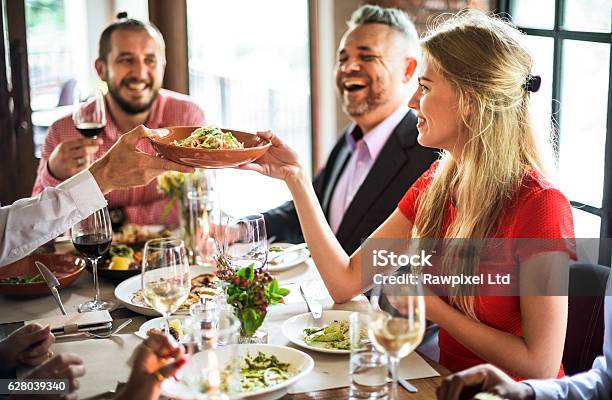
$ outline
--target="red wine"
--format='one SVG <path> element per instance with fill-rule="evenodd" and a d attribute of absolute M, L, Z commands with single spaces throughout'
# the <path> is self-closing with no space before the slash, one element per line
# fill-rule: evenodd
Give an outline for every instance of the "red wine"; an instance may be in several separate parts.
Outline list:
<path fill-rule="evenodd" d="M 95 123 L 91 123 L 87 122 L 89 123 L 82 123 L 77 125 L 76 128 L 83 136 L 90 137 L 94 137 L 100 134 L 105 127 L 105 125 L 103 124 Z"/>
<path fill-rule="evenodd" d="M 107 253 L 110 247 L 111 241 L 111 237 L 106 235 L 98 234 L 89 234 L 74 238 L 73 243 L 74 247 L 82 254 L 87 257 L 92 258 L 98 258 Z"/>

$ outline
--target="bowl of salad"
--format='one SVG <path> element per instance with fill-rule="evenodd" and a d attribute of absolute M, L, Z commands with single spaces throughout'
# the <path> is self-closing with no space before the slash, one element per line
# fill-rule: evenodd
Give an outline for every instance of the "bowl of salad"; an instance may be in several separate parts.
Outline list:
<path fill-rule="evenodd" d="M 189 166 L 207 168 L 223 168 L 234 167 L 254 161 L 266 153 L 271 145 L 270 141 L 262 139 L 256 135 L 250 133 L 220 128 L 213 125 L 203 127 L 191 126 L 180 126 L 157 129 L 156 135 L 148 137 L 157 153 L 170 160 Z"/>
<path fill-rule="evenodd" d="M 220 389 L 228 395 L 229 399 L 278 399 L 285 395 L 290 387 L 310 372 L 314 366 L 314 360 L 304 352 L 289 347 L 264 344 L 242 344 L 238 345 L 230 345 L 217 348 L 214 352 L 216 360 L 220 368 Z M 191 363 L 184 368 L 182 380 L 166 379 L 162 384 L 162 394 L 168 397 L 176 399 L 196 399 L 196 393 L 204 393 L 209 389 L 207 380 L 199 380 L 194 371 L 199 370 L 198 366 L 208 365 L 210 355 L 206 352 L 199 352 L 192 356 Z"/>
<path fill-rule="evenodd" d="M 57 254 L 33 254 L 6 266 L 0 269 L 0 294 L 5 295 L 25 297 L 32 297 L 50 295 L 50 291 L 34 262 L 39 261 L 46 265 L 50 270 L 58 279 L 60 283 L 59 290 L 63 289 L 73 283 L 82 272 L 85 267 L 85 260 L 77 256 L 67 254 L 63 255 Z"/>

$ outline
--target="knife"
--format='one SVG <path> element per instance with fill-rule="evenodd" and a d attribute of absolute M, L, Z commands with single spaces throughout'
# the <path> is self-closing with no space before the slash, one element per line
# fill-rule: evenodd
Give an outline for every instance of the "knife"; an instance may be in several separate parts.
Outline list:
<path fill-rule="evenodd" d="M 303 283 L 299 284 L 301 294 L 305 301 L 309 310 L 311 313 L 314 319 L 320 319 L 322 315 L 322 305 L 317 301 L 311 298 L 310 298 L 306 295 L 306 291 L 304 289 Z"/>
<path fill-rule="evenodd" d="M 276 254 L 272 254 L 274 255 L 268 257 L 267 261 L 269 262 L 274 260 L 280 257 L 282 257 L 292 252 L 308 248 L 308 245 L 305 243 L 300 243 L 302 244 L 293 245 L 283 249 Z"/>
<path fill-rule="evenodd" d="M 398 377 L 398 384 L 404 388 L 407 392 L 412 393 L 417 393 L 418 391 L 419 390 L 405 379 Z"/>
<path fill-rule="evenodd" d="M 42 263 L 38 261 L 35 261 L 35 264 L 49 288 L 63 315 L 68 315 L 63 305 L 56 286 L 61 286 L 58 280 L 52 272 Z"/>

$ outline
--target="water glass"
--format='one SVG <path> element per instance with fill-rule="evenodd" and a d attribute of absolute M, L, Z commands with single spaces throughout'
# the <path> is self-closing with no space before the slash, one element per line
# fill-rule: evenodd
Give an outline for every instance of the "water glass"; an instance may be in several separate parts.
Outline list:
<path fill-rule="evenodd" d="M 194 392 L 204 396 L 208 399 L 220 399 L 225 398 L 227 393 L 238 392 L 240 387 L 239 366 L 239 348 L 237 342 L 240 324 L 236 317 L 231 313 L 217 310 L 211 321 L 210 309 L 192 316 L 193 333 L 197 332 L 198 348 L 199 352 L 192 355 L 183 375 Z"/>
<path fill-rule="evenodd" d="M 386 355 L 375 348 L 368 337 L 369 314 L 363 313 L 355 312 L 350 315 L 349 320 L 350 355 L 349 374 L 350 381 L 349 394 L 350 398 L 359 399 L 378 399 L 387 398 L 388 394 L 388 360 Z"/>
<path fill-rule="evenodd" d="M 216 229 L 220 226 L 220 213 L 214 191 L 189 191 L 185 195 L 189 213 L 188 225 L 194 259 L 193 262 L 199 265 L 213 265 L 219 250 L 216 245 L 218 241 Z"/>
<path fill-rule="evenodd" d="M 268 254 L 267 237 L 264 217 L 260 214 L 255 214 L 240 218 L 235 218 L 229 217 L 225 227 L 223 256 L 226 262 L 235 270 L 252 265 L 254 269 L 263 268 L 266 264 Z"/>

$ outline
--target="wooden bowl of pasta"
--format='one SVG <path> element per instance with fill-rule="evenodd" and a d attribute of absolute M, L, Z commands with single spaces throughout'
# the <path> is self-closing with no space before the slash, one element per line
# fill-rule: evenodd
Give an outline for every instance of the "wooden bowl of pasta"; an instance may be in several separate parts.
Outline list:
<path fill-rule="evenodd" d="M 207 168 L 228 168 L 235 167 L 252 162 L 266 153 L 271 145 L 270 141 L 261 138 L 254 134 L 221 128 L 220 131 L 226 134 L 231 133 L 237 142 L 241 144 L 241 148 L 206 148 L 197 146 L 205 146 L 211 144 L 199 143 L 195 140 L 185 145 L 178 145 L 177 142 L 184 142 L 197 130 L 206 128 L 194 126 L 177 126 L 158 129 L 156 135 L 149 138 L 156 152 L 169 160 L 189 166 Z M 224 145 L 221 138 L 220 146 Z"/>

